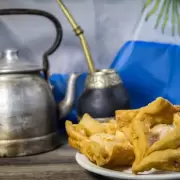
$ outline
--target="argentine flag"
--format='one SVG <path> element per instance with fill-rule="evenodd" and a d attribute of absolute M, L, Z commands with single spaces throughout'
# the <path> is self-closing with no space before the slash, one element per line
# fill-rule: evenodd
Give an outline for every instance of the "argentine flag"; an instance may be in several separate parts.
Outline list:
<path fill-rule="evenodd" d="M 131 39 L 123 45 L 123 46 L 119 51 L 112 64 L 111 63 L 111 68 L 115 68 L 119 73 L 124 82 L 124 83 L 127 88 L 131 98 L 132 108 L 138 108 L 143 106 L 147 104 L 152 101 L 159 96 L 163 97 L 175 104 L 180 104 L 180 80 L 179 82 L 180 74 L 180 8 L 180 2 L 172 0 L 154 0 L 150 1 L 148 0 L 144 2 L 144 7 L 142 10 L 142 15 L 137 25 L 133 35 Z"/>

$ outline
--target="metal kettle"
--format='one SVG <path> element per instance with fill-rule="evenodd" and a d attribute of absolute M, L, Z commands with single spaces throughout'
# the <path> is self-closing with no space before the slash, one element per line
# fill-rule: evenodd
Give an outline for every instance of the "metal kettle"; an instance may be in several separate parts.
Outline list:
<path fill-rule="evenodd" d="M 66 116 L 70 111 L 73 104 L 75 92 L 75 84 L 78 74 L 71 74 L 69 79 L 66 96 L 58 105 L 55 102 L 50 86 L 42 77 L 40 72 L 44 70 L 47 79 L 48 73 L 48 60 L 47 56 L 53 53 L 59 47 L 62 37 L 62 30 L 59 21 L 52 15 L 44 11 L 24 9 L 6 9 L 4 10 L 0 10 L 0 15 L 25 14 L 31 14 L 44 16 L 51 20 L 55 25 L 57 34 L 56 39 L 52 47 L 45 53 L 43 58 L 44 62 L 44 69 L 19 57 L 17 49 L 8 49 L 3 52 L 0 61 L 0 157 L 9 156 L 21 156 L 40 153 L 50 150 L 58 146 L 60 142 L 60 138 L 58 133 L 57 120 Z"/>

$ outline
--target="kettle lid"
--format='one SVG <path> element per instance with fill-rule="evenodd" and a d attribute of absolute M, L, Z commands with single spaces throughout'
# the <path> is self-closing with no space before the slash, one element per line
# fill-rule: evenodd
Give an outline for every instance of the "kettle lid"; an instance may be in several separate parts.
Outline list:
<path fill-rule="evenodd" d="M 39 65 L 31 63 L 21 58 L 21 60 L 18 55 L 18 50 L 16 49 L 7 49 L 3 52 L 2 52 L 0 60 L 0 73 L 18 73 L 38 71 L 42 70 L 42 69 Z"/>

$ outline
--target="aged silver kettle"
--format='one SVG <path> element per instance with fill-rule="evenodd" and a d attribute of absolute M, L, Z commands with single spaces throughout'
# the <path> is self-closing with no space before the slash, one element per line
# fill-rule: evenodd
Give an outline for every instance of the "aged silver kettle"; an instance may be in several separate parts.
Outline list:
<path fill-rule="evenodd" d="M 7 49 L 2 54 L 0 61 L 0 157 L 9 156 L 21 156 L 40 153 L 50 150 L 56 147 L 60 144 L 60 136 L 59 138 L 57 123 L 58 119 L 65 117 L 70 111 L 73 104 L 75 92 L 75 83 L 79 74 L 71 74 L 69 79 L 66 96 L 63 101 L 56 105 L 51 89 L 48 83 L 42 78 L 40 73 L 43 69 L 38 65 L 32 64 L 26 60 L 19 57 L 17 49 Z M 62 35 L 61 29 L 57 30 L 58 34 L 54 44 L 49 51 L 46 52 L 43 59 L 47 60 L 47 55 L 51 54 L 59 46 L 61 39 L 60 35 Z M 56 20 L 55 25 L 60 27 L 59 21 L 50 14 L 43 11 L 28 10 L 28 13 L 45 14 L 47 18 Z M 27 13 L 27 10 L 14 10 L 9 9 L 7 10 L 0 10 L 0 15 L 9 15 L 10 13 L 21 14 Z"/>
<path fill-rule="evenodd" d="M 2 59 L 0 59 L 0 156 L 19 156 L 39 153 L 55 148 L 59 143 L 59 136 L 57 130 L 57 121 L 58 119 L 66 116 L 72 107 L 74 98 L 75 82 L 78 75 L 76 74 L 71 74 L 69 80 L 66 94 L 65 99 L 58 104 L 59 110 L 59 117 L 57 116 L 57 112 L 56 105 L 51 89 L 48 84 L 41 76 L 40 72 L 41 68 L 35 65 L 29 63 L 19 58 L 17 50 L 8 49 L 2 53 Z"/>

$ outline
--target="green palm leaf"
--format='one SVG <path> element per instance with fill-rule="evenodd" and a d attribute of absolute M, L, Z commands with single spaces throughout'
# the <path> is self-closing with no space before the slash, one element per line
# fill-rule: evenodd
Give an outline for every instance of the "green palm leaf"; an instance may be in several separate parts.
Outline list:
<path fill-rule="evenodd" d="M 143 12 L 152 2 L 155 2 L 155 4 L 153 8 L 148 12 L 146 16 L 145 21 L 149 21 L 148 20 L 159 8 L 160 10 L 160 11 L 157 18 L 156 23 L 154 27 L 155 29 L 158 28 L 159 25 L 162 20 L 162 28 L 161 26 L 162 33 L 164 33 L 167 23 L 170 19 L 170 8 L 171 10 L 171 19 L 172 33 L 173 37 L 175 34 L 175 30 L 176 24 L 177 22 L 178 27 L 177 31 L 180 36 L 180 19 L 179 8 L 180 0 L 147 0 L 143 8 Z"/>

